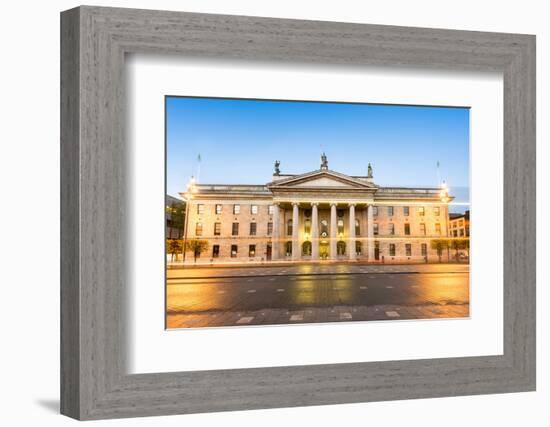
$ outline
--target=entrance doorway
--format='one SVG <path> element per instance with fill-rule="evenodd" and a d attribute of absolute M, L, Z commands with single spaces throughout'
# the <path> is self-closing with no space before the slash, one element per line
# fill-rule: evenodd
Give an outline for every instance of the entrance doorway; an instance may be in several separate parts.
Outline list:
<path fill-rule="evenodd" d="M 328 259 L 329 255 L 329 245 L 327 241 L 321 241 L 319 247 L 319 255 L 320 259 Z"/>
<path fill-rule="evenodd" d="M 271 261 L 272 257 L 272 244 L 270 243 L 267 244 L 266 253 L 266 259 L 267 261 Z"/>

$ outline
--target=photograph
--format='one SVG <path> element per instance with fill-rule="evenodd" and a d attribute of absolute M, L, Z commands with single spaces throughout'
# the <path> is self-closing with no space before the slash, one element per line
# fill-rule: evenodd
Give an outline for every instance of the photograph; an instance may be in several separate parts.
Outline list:
<path fill-rule="evenodd" d="M 405 105 L 323 101 L 200 97 L 170 94 L 165 96 L 165 266 L 165 325 L 166 329 L 262 326 L 343 322 L 388 321 L 470 318 L 470 108 L 466 106 Z"/>

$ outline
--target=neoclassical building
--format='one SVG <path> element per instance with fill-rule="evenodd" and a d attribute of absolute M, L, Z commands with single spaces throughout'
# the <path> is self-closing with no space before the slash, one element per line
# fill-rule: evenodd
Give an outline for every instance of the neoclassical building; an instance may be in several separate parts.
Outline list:
<path fill-rule="evenodd" d="M 272 181 L 264 185 L 235 185 L 193 184 L 181 195 L 188 203 L 185 240 L 199 239 L 207 241 L 207 249 L 199 254 L 197 262 L 203 263 L 341 260 L 353 261 L 358 260 L 377 263 L 438 261 L 437 252 L 430 247 L 430 239 L 448 236 L 448 204 L 452 199 L 444 188 L 381 187 L 375 184 L 370 163 L 367 176 L 350 176 L 329 169 L 327 158 L 323 153 L 320 169 L 301 174 L 281 174 L 280 163 L 276 161 Z M 193 262 L 193 254 L 188 252 L 186 258 L 187 262 Z"/>

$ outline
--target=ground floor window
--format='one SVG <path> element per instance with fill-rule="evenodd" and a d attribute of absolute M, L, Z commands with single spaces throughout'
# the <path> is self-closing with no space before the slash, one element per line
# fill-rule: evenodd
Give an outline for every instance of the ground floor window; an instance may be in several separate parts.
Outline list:
<path fill-rule="evenodd" d="M 395 256 L 396 250 L 395 244 L 389 244 L 389 255 L 391 256 Z"/>
<path fill-rule="evenodd" d="M 232 258 L 237 257 L 237 245 L 231 245 L 231 256 Z"/>
<path fill-rule="evenodd" d="M 256 245 L 249 245 L 249 257 L 255 257 L 256 247 Z"/>
<path fill-rule="evenodd" d="M 346 249 L 346 243 L 343 241 L 338 241 L 337 244 L 337 254 L 340 255 L 345 255 Z"/>
<path fill-rule="evenodd" d="M 292 255 L 292 243 L 291 241 L 287 241 L 285 244 L 285 250 L 286 256 L 288 256 Z"/>
<path fill-rule="evenodd" d="M 212 257 L 214 258 L 218 258 L 219 256 L 219 249 L 220 249 L 219 245 L 213 245 L 212 253 Z"/>
<path fill-rule="evenodd" d="M 360 241 L 356 241 L 355 244 L 356 249 L 356 253 L 357 255 L 361 255 L 362 253 L 362 243 Z"/>
<path fill-rule="evenodd" d="M 421 246 L 421 255 L 423 256 L 427 256 L 427 245 L 426 243 L 422 243 Z"/>
<path fill-rule="evenodd" d="M 405 244 L 405 248 L 406 256 L 411 256 L 412 252 L 411 244 Z"/>
<path fill-rule="evenodd" d="M 302 245 L 302 255 L 309 256 L 311 255 L 312 251 L 312 246 L 311 242 L 307 241 L 305 241 Z"/>

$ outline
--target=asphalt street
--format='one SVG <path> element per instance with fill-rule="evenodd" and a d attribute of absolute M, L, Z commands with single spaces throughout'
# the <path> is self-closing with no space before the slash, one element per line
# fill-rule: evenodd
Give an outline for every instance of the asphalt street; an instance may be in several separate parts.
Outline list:
<path fill-rule="evenodd" d="M 326 322 L 341 321 L 396 320 L 469 317 L 469 274 L 467 266 L 454 264 L 407 266 L 361 266 L 345 265 L 300 265 L 285 267 L 203 268 L 168 271 L 166 296 L 168 328 L 184 328 Z"/>

